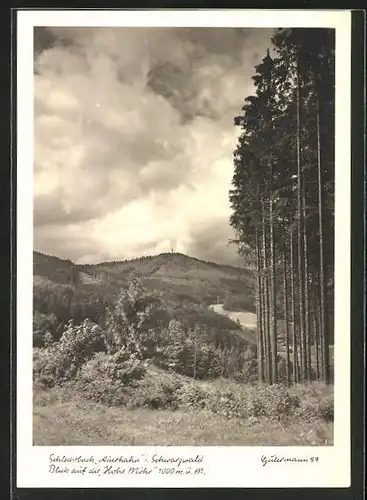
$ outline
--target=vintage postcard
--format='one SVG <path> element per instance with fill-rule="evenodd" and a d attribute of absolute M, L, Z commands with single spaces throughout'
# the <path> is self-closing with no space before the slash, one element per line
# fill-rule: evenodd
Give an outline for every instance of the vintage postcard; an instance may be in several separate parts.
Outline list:
<path fill-rule="evenodd" d="M 17 17 L 17 487 L 349 487 L 350 475 L 350 173 L 351 13 L 347 11 L 164 10 L 160 11 L 43 11 L 18 11 Z"/>

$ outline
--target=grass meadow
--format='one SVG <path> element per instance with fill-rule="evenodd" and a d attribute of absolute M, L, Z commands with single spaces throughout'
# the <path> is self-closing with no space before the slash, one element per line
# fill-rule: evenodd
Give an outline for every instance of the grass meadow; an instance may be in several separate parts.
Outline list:
<path fill-rule="evenodd" d="M 167 446 L 208 446 L 212 445 L 233 446 L 325 446 L 333 444 L 333 422 L 320 418 L 306 419 L 302 417 L 297 420 L 292 419 L 279 421 L 267 418 L 229 418 L 221 414 L 214 414 L 204 409 L 194 408 L 161 409 L 118 407 L 111 407 L 86 400 L 68 388 L 60 388 L 44 389 L 36 385 L 34 389 L 33 426 L 33 445 L 76 446 L 148 446 L 152 445 Z M 312 406 L 314 402 L 311 396 L 303 399 L 303 404 Z M 320 387 L 313 391 L 320 393 Z M 231 384 L 225 381 L 226 388 Z"/>

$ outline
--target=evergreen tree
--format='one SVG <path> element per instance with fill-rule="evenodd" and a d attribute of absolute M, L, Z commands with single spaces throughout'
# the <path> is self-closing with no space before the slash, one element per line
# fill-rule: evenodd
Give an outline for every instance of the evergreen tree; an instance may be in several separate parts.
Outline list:
<path fill-rule="evenodd" d="M 331 29 L 278 29 L 272 40 L 275 55 L 270 56 L 269 50 L 254 74 L 255 94 L 247 97 L 240 116 L 235 118 L 235 124 L 242 129 L 234 155 L 234 173 L 230 198 L 232 209 L 231 224 L 235 229 L 240 253 L 245 248 L 256 256 L 257 292 L 256 298 L 257 320 L 259 381 L 277 382 L 277 360 L 279 345 L 278 319 L 282 316 L 286 353 L 287 381 L 310 381 L 313 371 L 312 350 L 316 355 L 316 374 L 326 382 L 330 382 L 329 346 L 333 338 L 329 325 L 333 316 L 333 287 L 334 177 L 334 34 Z M 293 374 L 290 378 L 290 352 L 292 348 Z M 289 271 L 286 259 L 288 254 L 290 258 Z M 288 324 L 288 311 L 292 319 Z M 319 303 L 320 311 L 313 305 Z"/>

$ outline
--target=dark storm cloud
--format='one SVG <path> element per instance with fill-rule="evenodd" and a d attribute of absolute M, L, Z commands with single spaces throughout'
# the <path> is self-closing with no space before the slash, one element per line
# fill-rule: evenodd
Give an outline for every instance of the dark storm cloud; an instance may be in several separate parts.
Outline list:
<path fill-rule="evenodd" d="M 53 35 L 51 31 L 46 28 L 42 27 L 38 27 L 34 29 L 34 50 L 36 56 L 44 50 L 49 49 L 55 45 L 57 38 Z"/>
<path fill-rule="evenodd" d="M 172 63 L 162 64 L 162 63 L 150 69 L 147 78 L 147 87 L 151 89 L 157 94 L 165 98 L 179 113 L 183 124 L 200 116 L 206 117 L 213 120 L 220 118 L 220 115 L 213 110 L 209 99 L 205 98 L 201 100 L 199 98 L 200 89 L 198 83 L 192 77 L 193 75 L 187 73 L 182 69 Z"/>

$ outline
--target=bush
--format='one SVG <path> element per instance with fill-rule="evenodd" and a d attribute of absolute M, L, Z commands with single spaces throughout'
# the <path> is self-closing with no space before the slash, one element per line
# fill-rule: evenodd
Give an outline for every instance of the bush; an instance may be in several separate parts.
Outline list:
<path fill-rule="evenodd" d="M 137 380 L 142 379 L 146 372 L 146 365 L 136 358 L 131 356 L 125 351 L 120 351 L 112 355 L 101 352 L 96 354 L 80 368 L 73 382 L 73 387 L 87 399 L 110 406 L 125 405 L 129 399 L 129 388 L 135 385 Z"/>
<path fill-rule="evenodd" d="M 266 417 L 272 420 L 280 420 L 286 417 L 288 417 L 294 414 L 296 410 L 300 405 L 300 400 L 298 396 L 291 394 L 285 386 L 279 385 L 274 385 L 270 386 L 261 386 L 257 388 L 249 402 L 249 412 L 252 417 Z"/>
<path fill-rule="evenodd" d="M 177 405 L 189 410 L 204 410 L 221 415 L 229 419 L 232 418 L 246 418 L 248 415 L 245 398 L 239 397 L 231 391 L 208 390 L 193 384 L 183 384 L 176 392 L 176 397 Z"/>
<path fill-rule="evenodd" d="M 334 400 L 333 393 L 330 393 L 331 386 L 325 386 L 321 384 L 316 384 L 312 386 L 304 386 L 300 385 L 289 390 L 294 393 L 298 393 L 300 398 L 300 406 L 297 411 L 297 416 L 303 420 L 308 421 L 312 421 L 321 419 L 327 421 L 334 421 Z"/>
<path fill-rule="evenodd" d="M 250 384 L 256 383 L 258 379 L 258 362 L 256 352 L 249 347 L 241 352 L 240 361 L 241 368 L 238 372 L 234 377 L 238 382 Z"/>
<path fill-rule="evenodd" d="M 194 384 L 187 383 L 178 388 L 175 394 L 178 406 L 181 406 L 187 409 L 205 408 L 208 401 L 208 392 L 198 386 Z"/>
<path fill-rule="evenodd" d="M 176 320 L 171 320 L 167 328 L 162 333 L 161 347 L 154 360 L 157 365 L 167 370 L 198 379 L 212 379 L 221 375 L 221 358 L 213 342 L 207 341 L 207 337 L 208 333 L 207 329 L 197 326 L 187 331 L 182 324 L 182 323 Z"/>
<path fill-rule="evenodd" d="M 160 332 L 159 323 L 162 311 L 159 310 L 158 305 L 159 301 L 148 295 L 140 280 L 136 278 L 130 278 L 128 289 L 122 289 L 113 308 L 108 310 L 106 315 L 105 330 L 106 343 L 108 352 L 112 354 L 122 349 L 127 350 L 130 354 L 138 356 L 141 359 L 150 359 L 154 357 L 159 342 Z"/>
<path fill-rule="evenodd" d="M 231 391 L 226 391 L 222 392 L 217 390 L 211 394 L 207 401 L 206 408 L 214 413 L 220 414 L 222 416 L 228 419 L 239 418 L 248 418 L 249 416 L 247 406 L 247 400 L 239 396 Z"/>
<path fill-rule="evenodd" d="M 39 382 L 48 387 L 55 385 L 60 385 L 73 378 L 84 363 L 93 357 L 96 352 L 105 350 L 105 345 L 103 335 L 101 329 L 90 321 L 86 320 L 80 325 L 76 326 L 70 321 L 59 342 L 52 343 L 49 347 L 45 347 L 42 354 L 38 353 L 37 358 L 34 364 L 34 373 Z"/>
<path fill-rule="evenodd" d="M 206 390 L 195 385 L 185 384 L 176 392 L 177 404 L 189 409 L 205 409 L 229 418 L 266 418 L 270 420 L 280 420 L 295 415 L 300 403 L 299 398 L 290 393 L 284 386 L 258 386 L 255 388 L 248 387 L 244 388 L 239 385 L 234 386 L 234 390 Z"/>
<path fill-rule="evenodd" d="M 33 377 L 36 384 L 42 387 L 49 388 L 55 386 L 55 370 L 53 366 L 51 352 L 50 354 L 51 348 L 33 348 Z"/>
<path fill-rule="evenodd" d="M 139 360 L 125 351 L 121 350 L 113 355 L 110 355 L 102 352 L 94 354 L 93 358 L 88 361 L 83 365 L 78 373 L 77 379 L 91 382 L 99 378 L 104 377 L 114 381 L 116 380 L 121 382 L 125 385 L 129 385 L 132 381 L 141 379 L 145 374 L 146 370 L 146 366 Z"/>
<path fill-rule="evenodd" d="M 33 346 L 37 348 L 38 347 L 43 347 L 49 345 L 56 338 L 58 323 L 57 317 L 53 313 L 47 314 L 43 314 L 37 311 L 35 311 L 33 318 Z"/>
<path fill-rule="evenodd" d="M 161 341 L 161 346 L 157 351 L 155 357 L 155 361 L 158 366 L 164 369 L 173 371 L 177 373 L 184 373 L 184 362 L 187 355 L 185 347 L 186 347 L 187 335 L 183 326 L 179 321 L 171 320 L 167 328 L 162 332 Z"/>
<path fill-rule="evenodd" d="M 173 383 L 161 382 L 153 380 L 150 378 L 145 378 L 138 383 L 136 388 L 132 391 L 129 398 L 128 405 L 131 408 L 136 408 L 140 407 L 154 409 L 176 409 L 178 406 L 176 392 L 180 385 L 181 384 Z"/>
<path fill-rule="evenodd" d="M 326 421 L 334 421 L 334 399 L 332 395 L 329 395 L 329 396 L 320 402 L 319 409 L 319 413 L 320 417 Z"/>

